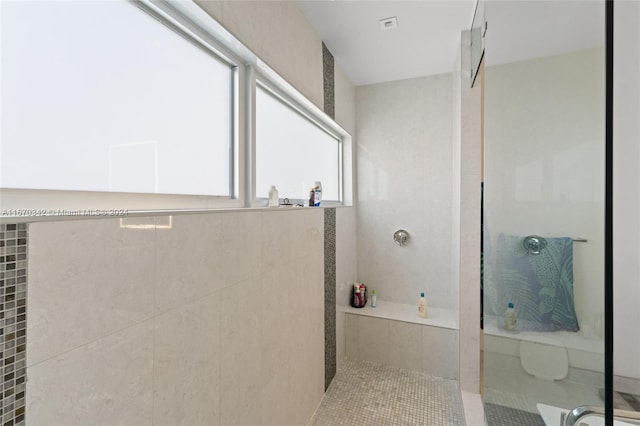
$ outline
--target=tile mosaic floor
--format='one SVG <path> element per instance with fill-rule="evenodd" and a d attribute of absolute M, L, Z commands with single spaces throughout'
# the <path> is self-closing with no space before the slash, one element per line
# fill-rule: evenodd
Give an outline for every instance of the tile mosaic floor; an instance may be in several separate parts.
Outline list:
<path fill-rule="evenodd" d="M 365 362 L 345 361 L 334 378 L 310 424 L 316 426 L 364 426 L 373 425 L 396 426 L 414 425 L 437 426 L 461 426 L 465 424 L 462 404 L 459 389 L 455 381 L 397 368 Z"/>
<path fill-rule="evenodd" d="M 486 420 L 486 424 L 492 426 L 545 426 L 545 423 L 543 419 L 539 414 L 526 411 L 489 403 L 484 404 Z"/>

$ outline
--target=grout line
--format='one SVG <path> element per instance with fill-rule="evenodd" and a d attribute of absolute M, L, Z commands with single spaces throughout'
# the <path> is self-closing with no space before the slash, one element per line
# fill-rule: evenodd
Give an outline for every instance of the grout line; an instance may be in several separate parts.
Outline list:
<path fill-rule="evenodd" d="M 151 389 L 151 426 L 155 425 L 156 419 L 155 407 L 156 391 L 156 370 L 155 366 L 156 356 L 156 323 L 158 315 L 157 308 L 157 298 L 158 276 L 158 237 L 157 226 L 153 229 L 153 263 L 154 267 L 153 280 L 153 314 L 151 336 L 152 340 L 151 379 L 152 384 Z M 157 225 L 158 217 L 154 218 L 156 225 Z"/>

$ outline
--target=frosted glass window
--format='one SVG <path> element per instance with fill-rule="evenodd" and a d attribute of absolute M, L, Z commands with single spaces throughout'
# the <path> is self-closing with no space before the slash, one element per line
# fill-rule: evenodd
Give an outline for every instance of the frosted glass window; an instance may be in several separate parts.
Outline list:
<path fill-rule="evenodd" d="M 317 125 L 263 88 L 258 86 L 256 96 L 256 197 L 267 197 L 270 186 L 275 185 L 278 189 L 280 198 L 307 199 L 309 192 L 315 181 L 321 181 L 323 189 L 323 200 L 340 201 L 341 142 L 329 134 Z"/>
<path fill-rule="evenodd" d="M 128 1 L 70 1 L 10 2 L 1 2 L 1 103 L 0 187 L 10 188 L 129 192 L 230 196 L 232 153 L 232 67 L 200 46 L 166 26 Z"/>

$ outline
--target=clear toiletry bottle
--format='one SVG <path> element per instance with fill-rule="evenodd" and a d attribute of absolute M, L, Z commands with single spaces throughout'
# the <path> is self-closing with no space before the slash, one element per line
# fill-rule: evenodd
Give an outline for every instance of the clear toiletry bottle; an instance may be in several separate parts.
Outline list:
<path fill-rule="evenodd" d="M 513 303 L 509 302 L 506 310 L 505 310 L 503 326 L 505 330 L 512 331 L 516 329 L 517 317 L 516 311 L 515 311 Z"/>
<path fill-rule="evenodd" d="M 421 291 L 418 306 L 418 313 L 419 317 L 423 318 L 427 318 L 427 308 L 426 304 L 425 293 Z"/>
<path fill-rule="evenodd" d="M 371 308 L 375 308 L 376 306 L 376 290 L 374 289 L 372 289 L 371 296 L 370 306 Z"/>
<path fill-rule="evenodd" d="M 270 188 L 268 195 L 269 199 L 268 200 L 268 207 L 278 207 L 279 205 L 279 195 L 278 191 L 274 185 L 273 184 Z"/>
<path fill-rule="evenodd" d="M 322 186 L 320 181 L 316 181 L 314 184 L 314 206 L 320 206 L 320 205 L 322 198 Z"/>

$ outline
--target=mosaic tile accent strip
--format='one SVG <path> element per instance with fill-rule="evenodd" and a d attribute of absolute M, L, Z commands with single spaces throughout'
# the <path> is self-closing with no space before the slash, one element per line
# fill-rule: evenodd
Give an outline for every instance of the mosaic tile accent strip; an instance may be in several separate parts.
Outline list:
<path fill-rule="evenodd" d="M 385 366 L 367 362 L 347 360 L 342 364 L 311 422 L 315 426 L 362 426 L 375 425 L 396 426 L 415 425 L 438 426 L 465 426 L 464 413 L 460 393 L 456 381 L 433 376 L 389 366 Z"/>
<path fill-rule="evenodd" d="M 324 295 L 325 351 L 325 390 L 327 390 L 336 373 L 336 362 L 337 358 L 336 341 L 336 208 L 326 208 L 324 211 L 324 257 L 325 261 L 324 274 Z"/>
<path fill-rule="evenodd" d="M 324 109 L 325 113 L 335 120 L 335 85 L 334 62 L 334 57 L 323 42 L 322 44 L 323 66 L 323 76 L 324 98 Z"/>
<path fill-rule="evenodd" d="M 0 418 L 2 426 L 16 426 L 25 424 L 26 352 L 27 246 L 27 224 L 0 224 L 0 376 L 2 380 L 0 384 Z"/>

